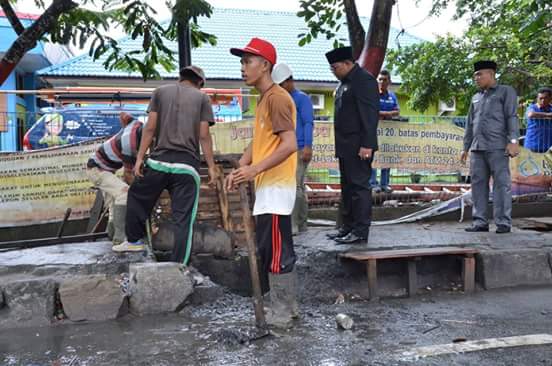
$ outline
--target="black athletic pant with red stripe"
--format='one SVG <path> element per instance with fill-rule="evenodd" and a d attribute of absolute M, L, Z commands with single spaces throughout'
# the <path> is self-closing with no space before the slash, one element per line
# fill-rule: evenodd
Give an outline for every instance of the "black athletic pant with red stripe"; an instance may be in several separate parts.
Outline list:
<path fill-rule="evenodd" d="M 257 248 L 261 263 L 261 269 L 263 274 L 271 273 L 276 274 L 292 272 L 296 261 L 296 257 L 293 245 L 291 215 L 262 214 L 256 216 L 256 236 Z"/>

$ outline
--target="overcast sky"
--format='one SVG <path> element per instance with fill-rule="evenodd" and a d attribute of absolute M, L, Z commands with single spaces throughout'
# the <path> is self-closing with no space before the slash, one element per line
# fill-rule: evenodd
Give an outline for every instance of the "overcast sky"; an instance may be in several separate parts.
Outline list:
<path fill-rule="evenodd" d="M 459 36 L 466 27 L 466 21 L 452 21 L 452 16 L 454 12 L 454 8 L 450 8 L 443 14 L 439 17 L 427 17 L 429 11 L 431 7 L 432 0 L 419 0 L 419 5 L 416 7 L 416 0 L 397 0 L 397 4 L 393 7 L 392 26 L 399 29 L 404 27 L 407 32 L 425 39 L 432 40 L 437 35 L 444 35 L 448 32 Z M 290 11 L 295 12 L 299 10 L 299 0 L 206 0 L 215 7 L 237 8 L 271 10 Z M 357 0 L 356 2 L 358 11 L 361 16 L 370 16 L 373 3 L 373 0 Z M 26 12 L 37 12 L 33 0 L 18 0 L 16 6 L 19 11 Z M 165 3 L 160 0 L 148 0 L 150 3 L 155 4 L 155 8 L 159 10 L 161 18 L 167 18 L 171 15 L 168 10 L 164 5 L 160 7 L 159 5 Z"/>

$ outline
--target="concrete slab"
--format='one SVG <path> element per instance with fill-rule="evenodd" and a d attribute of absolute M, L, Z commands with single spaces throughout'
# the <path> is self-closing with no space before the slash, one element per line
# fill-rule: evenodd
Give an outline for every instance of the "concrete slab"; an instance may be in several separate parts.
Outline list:
<path fill-rule="evenodd" d="M 504 287 L 512 287 L 526 285 L 552 285 L 552 270 L 549 261 L 549 253 L 547 250 L 535 249 L 505 249 L 503 250 L 486 250 L 481 252 L 479 261 L 480 265 L 481 281 L 484 288 L 489 289 Z"/>
<path fill-rule="evenodd" d="M 87 276 L 71 276 L 61 281 L 59 289 L 59 298 L 63 308 L 63 312 L 70 321 L 101 321 L 117 318 L 121 311 L 125 312 L 126 309 L 121 309 L 125 301 L 127 295 L 124 291 L 124 275 L 115 277 L 110 277 L 98 274 Z"/>
<path fill-rule="evenodd" d="M 112 274 L 117 273 L 128 272 L 128 263 L 153 261 L 141 253 L 132 253 L 116 254 L 111 249 L 112 243 L 108 241 L 92 242 L 69 244 L 0 252 L 0 276 L 5 276 L 19 274 L 35 275 L 42 276 L 62 272 L 74 274 L 108 273 Z"/>
<path fill-rule="evenodd" d="M 98 281 L 95 275 L 105 278 L 113 278 L 129 271 L 129 265 L 133 263 L 152 262 L 153 258 L 140 253 L 117 254 L 111 251 L 111 242 L 88 242 L 0 252 L 0 329 L 48 325 L 56 321 L 56 316 L 61 313 L 63 306 L 60 295 L 60 286 L 67 306 L 68 318 L 74 320 L 101 320 L 107 318 L 114 318 L 118 312 L 124 297 L 118 283 L 111 281 Z M 83 308 L 83 303 L 87 303 L 88 309 Z M 78 279 L 86 279 L 86 285 Z M 87 292 L 86 296 L 81 295 L 83 291 Z M 85 297 L 92 296 L 91 300 Z M 105 312 L 108 307 L 110 312 Z"/>
<path fill-rule="evenodd" d="M 355 249 L 377 250 L 386 249 L 401 249 L 438 246 L 473 246 L 481 249 L 532 248 L 539 248 L 552 247 L 552 233 L 521 230 L 514 227 L 511 234 L 496 234 L 493 229 L 487 233 L 468 233 L 463 230 L 470 224 L 454 222 L 435 222 L 433 223 L 414 223 L 395 225 L 377 226 L 371 227 L 368 245 L 338 245 L 333 241 L 326 238 L 326 234 L 333 230 L 326 228 L 312 228 L 296 237 L 294 241 L 296 245 L 312 247 L 321 251 L 340 252 Z"/>

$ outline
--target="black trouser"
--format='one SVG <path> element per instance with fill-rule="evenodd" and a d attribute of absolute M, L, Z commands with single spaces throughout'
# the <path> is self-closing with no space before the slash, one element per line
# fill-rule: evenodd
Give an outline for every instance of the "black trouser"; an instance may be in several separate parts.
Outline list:
<path fill-rule="evenodd" d="M 288 273 L 293 270 L 296 259 L 296 257 L 293 245 L 291 219 L 291 215 L 264 214 L 256 216 L 256 237 L 257 249 L 261 263 L 261 271 L 263 276 L 270 272 L 274 274 L 284 273 Z"/>
<path fill-rule="evenodd" d="M 171 173 L 155 170 L 145 165 L 143 177 L 137 177 L 129 189 L 128 195 L 126 219 L 126 235 L 129 242 L 135 242 L 145 237 L 145 222 L 150 216 L 152 210 L 163 190 L 167 189 L 170 195 L 172 215 L 175 223 L 174 244 L 170 261 L 182 263 L 188 260 L 192 243 L 192 229 L 196 216 L 199 185 L 193 174 L 179 173 Z"/>
<path fill-rule="evenodd" d="M 371 165 L 372 159 L 362 160 L 357 156 L 351 156 L 349 157 L 339 158 L 339 162 L 341 186 L 341 196 L 342 228 L 347 231 L 351 231 L 355 234 L 364 238 L 368 237 L 372 211 L 372 195 L 370 183 L 370 178 L 372 170 Z"/>

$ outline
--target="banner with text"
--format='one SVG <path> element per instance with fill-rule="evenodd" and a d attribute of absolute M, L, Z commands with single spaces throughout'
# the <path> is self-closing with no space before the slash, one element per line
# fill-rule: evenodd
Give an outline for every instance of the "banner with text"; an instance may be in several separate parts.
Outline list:
<path fill-rule="evenodd" d="M 19 226 L 59 221 L 68 207 L 72 209 L 71 219 L 87 218 L 95 197 L 95 193 L 86 175 L 86 163 L 90 155 L 96 150 L 102 139 L 84 143 L 28 152 L 0 153 L 0 227 Z M 461 128 L 448 124 L 409 124 L 401 122 L 383 122 L 378 130 L 380 150 L 376 155 L 376 165 L 412 171 L 435 172 L 460 172 L 467 174 L 467 168 L 459 163 L 463 132 Z M 550 191 L 552 186 L 552 152 L 534 153 L 523 148 L 520 157 L 511 160 L 512 192 L 517 195 Z M 329 122 L 316 122 L 314 133 L 314 152 L 309 171 L 326 171 L 328 176 L 338 177 L 339 171 L 335 156 L 333 124 Z M 252 139 L 253 132 L 250 120 L 220 124 L 212 129 L 214 149 L 218 154 L 241 153 Z"/>
<path fill-rule="evenodd" d="M 53 222 L 61 220 L 67 208 L 72 208 L 71 219 L 80 219 L 89 217 L 89 211 L 95 198 L 95 193 L 91 188 L 92 184 L 88 179 L 86 173 L 86 163 L 89 157 L 97 148 L 101 139 L 79 144 L 28 152 L 0 153 L 0 218 L 0 227 L 18 226 Z"/>

